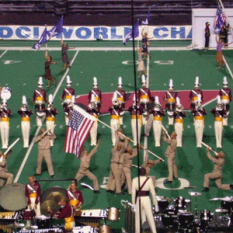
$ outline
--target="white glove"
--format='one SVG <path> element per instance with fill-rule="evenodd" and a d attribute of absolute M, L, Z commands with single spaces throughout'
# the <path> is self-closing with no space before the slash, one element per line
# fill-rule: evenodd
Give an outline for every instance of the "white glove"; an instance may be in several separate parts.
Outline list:
<path fill-rule="evenodd" d="M 154 210 L 155 208 L 155 212 L 159 212 L 159 206 L 157 205 L 155 205 Z"/>

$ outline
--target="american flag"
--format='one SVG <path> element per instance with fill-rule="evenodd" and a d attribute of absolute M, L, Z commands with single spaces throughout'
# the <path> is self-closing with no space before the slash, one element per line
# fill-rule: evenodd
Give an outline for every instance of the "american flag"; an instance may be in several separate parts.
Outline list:
<path fill-rule="evenodd" d="M 78 158 L 80 154 L 80 149 L 81 149 L 86 139 L 89 134 L 91 128 L 96 119 L 82 109 L 76 105 L 75 105 L 71 116 L 69 122 L 67 130 L 65 148 L 65 152 L 68 153 L 74 153 Z"/>
<path fill-rule="evenodd" d="M 215 28 L 215 32 L 218 33 L 220 32 L 222 27 L 226 21 L 226 16 L 223 12 L 221 7 L 219 4 L 217 11 L 215 19 L 214 28 Z"/>

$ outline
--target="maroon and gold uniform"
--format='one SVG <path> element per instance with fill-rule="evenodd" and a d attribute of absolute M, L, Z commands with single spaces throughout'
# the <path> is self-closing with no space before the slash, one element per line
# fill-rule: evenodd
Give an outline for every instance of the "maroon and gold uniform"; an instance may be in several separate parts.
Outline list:
<path fill-rule="evenodd" d="M 193 112 L 196 104 L 197 104 L 198 99 L 198 95 L 201 95 L 201 100 L 203 103 L 204 99 L 204 98 L 202 90 L 196 88 L 192 90 L 191 89 L 189 96 L 189 100 L 191 103 L 190 108 L 191 112 Z"/>

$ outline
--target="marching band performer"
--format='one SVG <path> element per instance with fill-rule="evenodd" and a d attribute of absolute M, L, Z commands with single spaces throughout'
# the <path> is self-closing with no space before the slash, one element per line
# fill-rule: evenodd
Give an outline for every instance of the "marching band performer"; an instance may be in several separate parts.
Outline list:
<path fill-rule="evenodd" d="M 150 194 L 151 192 L 153 203 L 155 207 L 155 211 L 158 212 L 159 208 L 158 209 L 158 204 L 154 187 L 152 180 L 150 176 L 146 176 L 146 172 L 145 168 L 141 168 L 140 171 L 140 176 L 133 179 L 132 184 L 132 204 L 136 207 L 135 222 L 135 233 L 139 233 L 141 232 L 140 225 L 140 213 L 141 211 L 142 220 L 142 224 L 147 220 L 150 227 L 150 229 L 152 233 L 157 233 L 155 223 L 153 216 L 151 202 L 150 198 Z M 139 180 L 137 179 L 140 179 L 140 188 L 139 185 Z M 139 209 L 141 206 L 141 210 Z"/>
<path fill-rule="evenodd" d="M 212 109 L 211 112 L 215 117 L 215 122 L 214 126 L 215 130 L 216 146 L 218 148 L 222 148 L 222 141 L 223 123 L 223 118 L 226 113 L 226 112 L 223 108 L 222 102 L 220 97 L 218 94 L 217 99 L 217 101 L 216 108 Z"/>
<path fill-rule="evenodd" d="M 145 86 L 147 85 L 145 76 L 143 74 L 142 76 L 142 88 L 139 89 L 138 94 L 138 99 L 140 103 L 140 104 L 143 108 L 144 109 L 144 113 L 142 119 L 142 120 L 143 125 L 146 124 L 147 111 L 147 106 L 149 103 L 149 101 L 151 97 L 151 93 L 149 88 Z"/>
<path fill-rule="evenodd" d="M 0 187 L 4 187 L 2 186 L 12 184 L 13 180 L 13 174 L 9 173 L 7 167 L 7 160 L 12 152 L 12 150 L 11 150 L 5 155 L 1 150 L 0 153 Z"/>
<path fill-rule="evenodd" d="M 182 147 L 182 139 L 184 127 L 183 126 L 183 118 L 186 117 L 186 113 L 183 111 L 183 107 L 180 102 L 180 98 L 178 97 L 176 97 L 176 108 L 174 112 L 175 126 L 174 124 L 175 131 L 177 135 L 177 147 Z"/>
<path fill-rule="evenodd" d="M 66 106 L 64 110 L 65 116 L 65 124 L 68 125 L 70 117 L 73 111 L 73 107 L 75 102 L 75 96 L 73 95 L 70 103 L 67 105 Z"/>
<path fill-rule="evenodd" d="M 190 109 L 192 113 L 198 101 L 198 95 L 202 96 L 201 97 L 201 101 L 203 102 L 204 100 L 203 93 L 201 89 L 199 87 L 199 77 L 196 77 L 195 82 L 195 84 L 194 89 L 190 91 L 189 97 L 189 101 L 191 101 Z"/>
<path fill-rule="evenodd" d="M 74 183 L 76 182 L 72 182 L 68 189 L 66 193 L 66 197 L 69 199 L 69 203 L 73 208 L 74 211 L 81 210 L 81 207 L 84 202 L 82 192 L 79 190 L 78 189 L 76 184 Z"/>
<path fill-rule="evenodd" d="M 116 132 L 120 127 L 120 117 L 122 110 L 123 109 L 119 106 L 119 102 L 115 94 L 112 100 L 113 105 L 109 108 L 109 110 L 111 117 L 110 125 L 112 129 L 111 128 L 112 145 L 115 146 L 116 138 Z"/>
<path fill-rule="evenodd" d="M 155 96 L 155 106 L 153 110 L 151 110 L 152 115 L 153 113 L 154 118 L 153 125 L 154 137 L 155 143 L 155 147 L 160 147 L 161 134 L 162 126 L 162 117 L 165 115 L 163 110 L 162 109 L 161 105 L 159 101 L 159 97 L 157 96 Z"/>
<path fill-rule="evenodd" d="M 95 76 L 93 79 L 93 89 L 89 91 L 88 102 L 89 103 L 91 102 L 91 98 L 92 94 L 94 94 L 95 100 L 96 103 L 99 109 L 99 111 L 101 110 L 102 98 L 101 90 L 98 89 L 98 84 L 97 79 Z"/>
<path fill-rule="evenodd" d="M 118 80 L 118 88 L 115 92 L 117 96 L 117 98 L 122 108 L 122 110 L 125 110 L 126 94 L 125 90 L 122 89 L 123 84 L 122 83 L 122 77 L 119 77 Z M 120 125 L 123 125 L 123 113 L 120 117 Z"/>
<path fill-rule="evenodd" d="M 55 118 L 58 113 L 57 109 L 53 107 L 53 97 L 51 93 L 49 96 L 49 98 L 48 105 L 46 109 L 45 108 L 46 118 L 46 126 L 47 130 L 50 130 L 53 135 L 54 132 Z M 53 139 L 51 140 L 50 141 L 51 146 L 53 146 L 54 140 Z"/>
<path fill-rule="evenodd" d="M 58 203 L 60 207 L 60 210 L 57 212 L 56 213 L 51 210 L 50 206 L 48 206 L 47 212 L 50 212 L 52 216 L 53 217 L 57 219 L 64 219 L 65 221 L 65 232 L 72 232 L 73 228 L 74 226 L 75 228 L 75 222 L 73 214 L 73 210 L 70 204 L 69 205 L 69 201 L 66 197 L 62 197 L 59 203 Z"/>
<path fill-rule="evenodd" d="M 63 105 L 64 111 L 68 105 L 72 102 L 72 96 L 76 95 L 75 94 L 75 90 L 71 87 L 72 82 L 69 75 L 67 75 L 66 80 L 66 88 L 64 88 L 63 93 L 61 99 L 62 101 L 63 99 Z"/>
<path fill-rule="evenodd" d="M 40 185 L 37 181 L 36 183 L 35 180 L 34 176 L 29 176 L 28 180 L 28 184 L 25 187 L 25 194 L 27 201 L 29 210 L 35 210 L 36 217 L 37 217 L 41 215 L 40 206 L 41 190 Z"/>
<path fill-rule="evenodd" d="M 2 101 L 2 104 L 0 110 L 0 129 L 1 133 L 2 147 L 4 149 L 8 148 L 9 136 L 9 127 L 10 129 L 9 117 L 12 116 L 11 110 L 7 108 L 7 102 L 4 98 Z"/>
<path fill-rule="evenodd" d="M 44 90 L 43 89 L 43 82 L 42 77 L 39 77 L 38 86 L 38 90 L 37 88 L 34 92 L 33 99 L 34 104 L 35 102 L 35 111 L 37 115 L 36 118 L 36 122 L 37 126 L 42 126 L 42 120 L 45 113 L 44 112 L 45 107 L 45 103 L 47 103 L 46 91 Z"/>
<path fill-rule="evenodd" d="M 22 147 L 27 148 L 29 147 L 30 129 L 30 117 L 33 113 L 32 111 L 28 109 L 28 106 L 26 96 L 23 96 L 22 99 L 22 106 L 18 111 L 18 113 L 21 117 L 21 127 L 23 140 L 24 146 Z"/>
<path fill-rule="evenodd" d="M 137 144 L 137 128 L 138 130 L 138 143 L 140 143 L 141 133 L 142 120 L 143 108 L 141 106 L 137 105 L 136 104 L 136 98 L 134 93 L 133 104 L 128 110 L 130 112 L 131 118 L 131 124 L 133 137 L 134 145 L 135 147 Z M 138 125 L 135 124 L 138 123 Z"/>
<path fill-rule="evenodd" d="M 207 115 L 206 111 L 202 106 L 201 94 L 198 94 L 198 97 L 197 104 L 192 113 L 193 113 L 194 117 L 194 123 L 196 138 L 196 143 L 197 147 L 202 147 L 202 145 L 201 143 L 203 138 L 204 124 L 204 116 Z"/>
<path fill-rule="evenodd" d="M 88 105 L 87 110 L 88 113 L 96 118 L 96 120 L 92 127 L 90 131 L 91 145 L 92 146 L 96 146 L 97 140 L 98 121 L 98 120 L 100 113 L 100 112 L 95 102 L 94 94 L 92 94 L 92 96 L 91 103 Z"/>
<path fill-rule="evenodd" d="M 165 99 L 166 105 L 166 109 L 168 116 L 168 125 L 173 125 L 174 123 L 174 113 L 176 102 L 176 97 L 178 96 L 178 92 L 175 92 L 173 88 L 173 81 L 171 78 L 169 81 L 169 89 L 165 94 L 164 101 Z"/>
<path fill-rule="evenodd" d="M 223 87 L 224 88 L 220 89 L 219 94 L 220 95 L 224 110 L 226 111 L 224 116 L 223 119 L 223 126 L 227 126 L 228 124 L 228 116 L 230 112 L 230 104 L 232 100 L 232 95 L 231 90 L 228 86 L 228 84 L 227 77 L 224 77 L 223 80 Z"/>

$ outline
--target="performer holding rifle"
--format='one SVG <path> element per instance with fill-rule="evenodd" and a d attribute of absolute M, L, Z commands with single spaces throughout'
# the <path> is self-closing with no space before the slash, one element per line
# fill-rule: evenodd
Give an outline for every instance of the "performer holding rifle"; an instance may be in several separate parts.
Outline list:
<path fill-rule="evenodd" d="M 51 147 L 50 140 L 54 140 L 56 137 L 55 133 L 54 135 L 49 129 L 49 131 L 45 131 L 45 129 L 41 128 L 41 132 L 42 134 L 36 138 L 34 140 L 35 143 L 38 143 L 38 152 L 37 169 L 35 175 L 41 175 L 41 170 L 43 158 L 45 159 L 47 166 L 49 174 L 52 177 L 54 177 L 54 173 L 52 161 L 51 155 L 50 148 Z"/>
<path fill-rule="evenodd" d="M 216 154 L 215 158 L 211 156 L 210 149 L 212 148 L 206 147 L 207 152 L 207 156 L 214 164 L 214 168 L 212 172 L 212 173 L 205 174 L 204 179 L 204 188 L 202 192 L 208 192 L 209 190 L 209 179 L 214 179 L 217 187 L 220 189 L 227 190 L 233 190 L 233 184 L 222 184 L 222 172 L 223 166 L 225 162 L 225 158 L 224 160 L 225 155 L 223 151 L 221 151 L 218 153 L 215 152 Z"/>
<path fill-rule="evenodd" d="M 13 180 L 13 174 L 9 173 L 7 167 L 7 160 L 12 152 L 12 150 L 11 150 L 6 153 L 2 153 L 4 152 L 0 151 L 0 187 L 3 187 L 5 185 L 12 184 Z"/>

